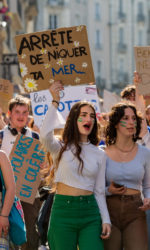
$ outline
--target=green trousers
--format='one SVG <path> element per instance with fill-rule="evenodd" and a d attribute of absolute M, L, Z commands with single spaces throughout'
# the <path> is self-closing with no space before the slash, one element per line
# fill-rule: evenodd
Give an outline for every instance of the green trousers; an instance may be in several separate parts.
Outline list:
<path fill-rule="evenodd" d="M 51 215 L 48 232 L 48 242 L 51 250 L 77 250 L 77 245 L 79 248 L 79 250 L 103 250 L 103 243 L 100 237 L 101 233 L 101 219 L 98 206 L 96 201 L 94 195 L 80 196 L 72 196 L 60 195 L 56 194 L 54 198 L 53 207 L 52 205 Z"/>

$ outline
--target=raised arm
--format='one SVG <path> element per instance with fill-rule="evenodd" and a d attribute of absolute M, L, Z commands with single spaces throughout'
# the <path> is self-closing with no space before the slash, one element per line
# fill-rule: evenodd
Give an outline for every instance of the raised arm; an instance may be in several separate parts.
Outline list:
<path fill-rule="evenodd" d="M 139 74 L 137 73 L 139 72 L 134 72 L 134 78 L 133 80 L 136 87 L 135 98 L 135 102 L 137 110 L 140 111 L 143 117 L 141 130 L 140 135 L 140 136 L 143 140 L 144 137 L 148 132 L 146 119 L 145 106 L 145 101 L 143 95 L 140 94 L 138 88 L 139 83 L 141 82 L 141 78 Z"/>
<path fill-rule="evenodd" d="M 51 152 L 53 156 L 53 154 L 57 154 L 61 147 L 61 145 L 58 139 L 56 139 L 53 132 L 55 128 L 59 128 L 63 126 L 65 122 L 64 120 L 57 110 L 59 103 L 60 98 L 59 93 L 63 88 L 62 84 L 58 81 L 59 82 L 54 82 L 49 89 L 53 99 L 52 102 L 52 104 L 50 106 L 40 129 L 40 138 L 41 142 L 47 151 Z"/>

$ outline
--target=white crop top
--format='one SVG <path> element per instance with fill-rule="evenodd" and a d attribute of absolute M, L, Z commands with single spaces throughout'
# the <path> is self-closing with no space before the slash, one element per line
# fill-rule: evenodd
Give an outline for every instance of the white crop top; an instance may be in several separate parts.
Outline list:
<path fill-rule="evenodd" d="M 84 162 L 83 170 L 81 175 L 78 171 L 79 164 L 79 160 L 75 157 L 73 153 L 74 149 L 74 145 L 72 145 L 64 152 L 60 161 L 59 166 L 55 174 L 55 182 L 60 182 L 73 187 L 78 188 L 85 190 L 92 191 L 94 194 L 98 204 L 102 219 L 102 223 L 111 223 L 110 220 L 107 208 L 105 196 L 105 177 L 106 157 L 105 152 L 96 146 L 89 142 L 85 143 L 81 143 L 82 148 L 81 155 L 80 155 Z M 54 161 L 55 161 L 61 148 L 61 142 L 55 137 L 53 133 L 53 129 L 59 126 L 63 121 L 61 116 L 53 105 L 51 105 L 47 113 L 40 130 L 40 139 L 46 150 L 50 152 L 52 156 Z"/>

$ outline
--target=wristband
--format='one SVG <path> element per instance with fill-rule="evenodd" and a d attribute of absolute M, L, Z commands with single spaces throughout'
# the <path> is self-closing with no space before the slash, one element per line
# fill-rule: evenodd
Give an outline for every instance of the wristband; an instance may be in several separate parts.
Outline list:
<path fill-rule="evenodd" d="M 55 100 L 52 100 L 52 104 L 53 102 L 57 103 L 58 107 L 59 106 L 59 102 Z"/>
<path fill-rule="evenodd" d="M 0 216 L 8 218 L 9 216 L 4 215 L 0 214 Z"/>

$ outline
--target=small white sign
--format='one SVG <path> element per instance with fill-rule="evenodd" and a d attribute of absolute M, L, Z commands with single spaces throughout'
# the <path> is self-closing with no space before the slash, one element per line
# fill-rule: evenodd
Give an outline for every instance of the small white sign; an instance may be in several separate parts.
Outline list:
<path fill-rule="evenodd" d="M 63 91 L 61 91 L 60 96 L 61 96 L 59 105 L 58 110 L 61 114 L 65 120 L 67 120 L 66 119 L 71 108 L 76 102 L 83 100 L 89 101 L 93 103 L 96 111 L 97 117 L 100 115 L 100 111 L 99 100 L 98 98 L 96 85 L 81 85 L 79 86 L 73 86 L 65 87 Z M 32 110 L 34 118 L 35 125 L 40 126 L 51 103 L 52 99 L 52 97 L 49 91 L 50 90 L 42 90 L 42 91 L 30 93 L 31 102 L 32 106 Z"/>

